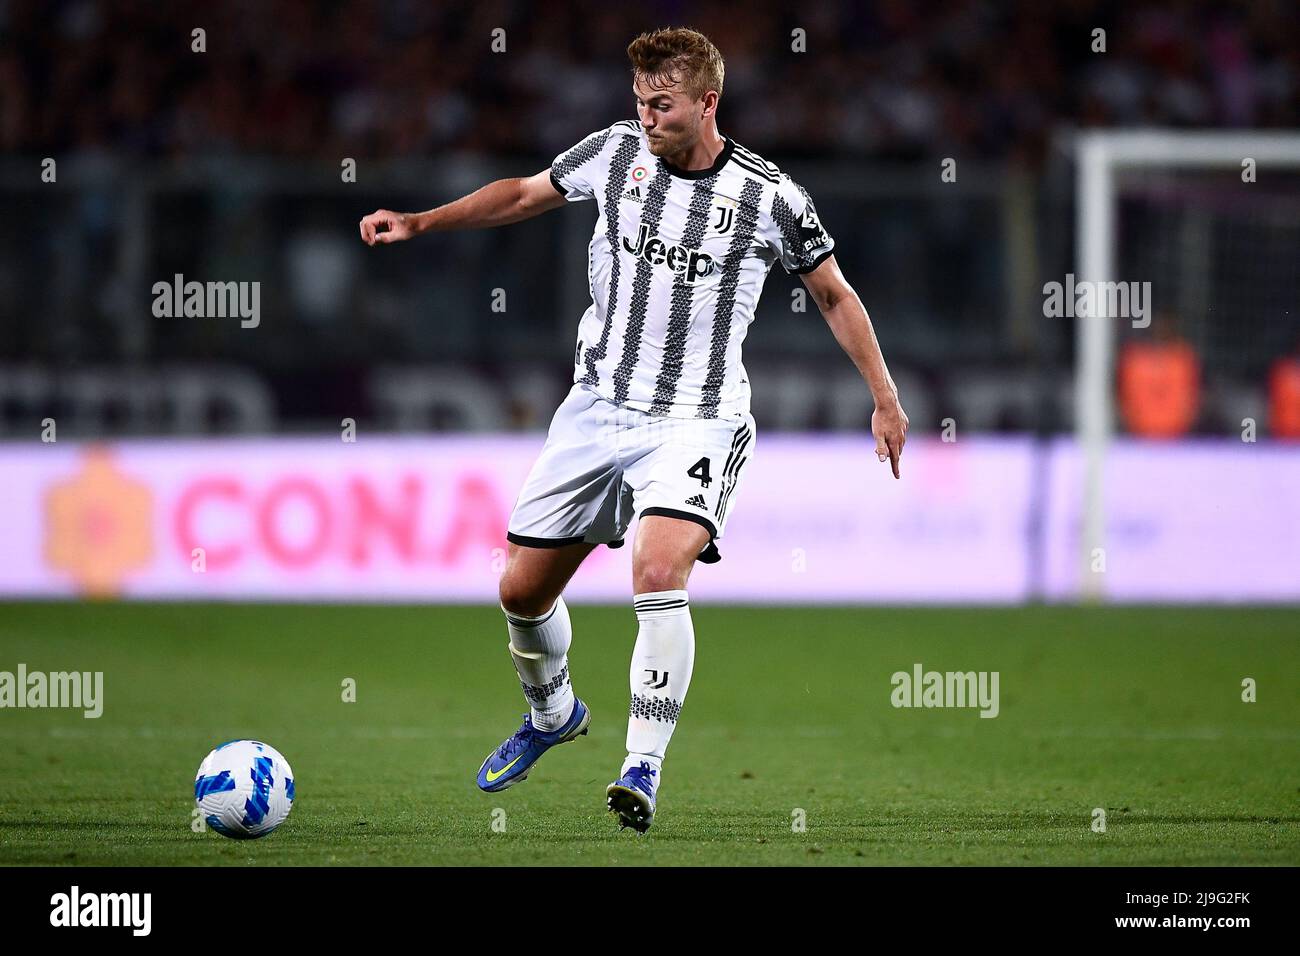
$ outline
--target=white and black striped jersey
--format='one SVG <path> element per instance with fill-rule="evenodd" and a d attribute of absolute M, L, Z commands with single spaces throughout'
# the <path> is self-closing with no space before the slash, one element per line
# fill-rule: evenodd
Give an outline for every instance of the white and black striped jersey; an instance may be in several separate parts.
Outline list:
<path fill-rule="evenodd" d="M 587 256 L 591 303 L 579 324 L 574 381 L 588 384 L 609 401 L 655 415 L 707 418 L 731 417 L 749 411 L 750 389 L 740 352 L 768 272 L 778 259 L 789 274 L 810 272 L 832 253 L 834 242 L 822 226 L 808 193 L 772 164 L 729 139 L 710 169 L 681 171 L 650 152 L 641 124 L 629 119 L 594 133 L 555 158 L 550 180 L 569 202 L 596 199 L 598 216 Z"/>

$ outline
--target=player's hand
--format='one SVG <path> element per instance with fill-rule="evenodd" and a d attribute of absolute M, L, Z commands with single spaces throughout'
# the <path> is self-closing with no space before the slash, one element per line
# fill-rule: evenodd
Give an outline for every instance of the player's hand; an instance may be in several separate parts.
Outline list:
<path fill-rule="evenodd" d="M 415 235 L 413 217 L 407 214 L 381 209 L 362 218 L 359 224 L 362 241 L 372 246 L 378 243 L 389 243 L 401 241 L 411 238 Z"/>
<path fill-rule="evenodd" d="M 876 441 L 876 451 L 880 462 L 890 461 L 894 477 L 900 478 L 899 460 L 906 440 L 909 420 L 898 401 L 896 397 L 891 401 L 877 404 L 872 416 L 871 425 Z"/>

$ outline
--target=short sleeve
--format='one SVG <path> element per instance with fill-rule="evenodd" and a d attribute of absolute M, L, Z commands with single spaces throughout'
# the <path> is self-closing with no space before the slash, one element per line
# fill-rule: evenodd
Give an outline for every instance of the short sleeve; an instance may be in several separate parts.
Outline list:
<path fill-rule="evenodd" d="M 555 189 L 571 203 L 594 198 L 598 187 L 599 164 L 597 160 L 612 133 L 608 128 L 591 134 L 574 146 L 559 154 L 551 164 L 550 177 Z"/>
<path fill-rule="evenodd" d="M 834 241 L 822 224 L 811 198 L 806 191 L 786 174 L 782 174 L 773 201 L 771 218 L 773 223 L 778 256 L 784 269 L 791 274 L 803 274 L 812 271 L 833 253 Z"/>

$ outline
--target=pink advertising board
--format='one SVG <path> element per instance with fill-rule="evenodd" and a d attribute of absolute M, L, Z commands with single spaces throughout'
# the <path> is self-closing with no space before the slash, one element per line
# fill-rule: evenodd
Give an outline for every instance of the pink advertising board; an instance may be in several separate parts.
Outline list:
<path fill-rule="evenodd" d="M 104 445 L 17 443 L 0 444 L 0 594 L 6 597 L 457 602 L 492 602 L 504 563 L 508 515 L 543 436 L 500 437 L 306 438 L 123 441 Z M 965 438 L 953 443 L 915 437 L 906 447 L 902 481 L 895 481 L 862 437 L 759 435 L 756 452 L 734 499 L 720 564 L 696 566 L 689 584 L 694 598 L 727 602 L 1017 603 L 1036 594 L 1065 601 L 1078 595 L 1079 460 L 1069 440 L 1041 444 L 1022 438 Z M 1153 446 L 1118 442 L 1108 462 L 1107 593 L 1116 600 L 1300 600 L 1300 449 L 1208 443 Z M 632 529 L 623 549 L 596 548 L 565 593 L 576 600 L 622 602 L 630 597 Z"/>

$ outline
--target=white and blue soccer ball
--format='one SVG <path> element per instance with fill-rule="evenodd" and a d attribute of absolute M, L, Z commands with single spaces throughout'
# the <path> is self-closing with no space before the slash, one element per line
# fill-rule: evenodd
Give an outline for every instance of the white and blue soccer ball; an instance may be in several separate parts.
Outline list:
<path fill-rule="evenodd" d="M 294 774 L 285 758 L 270 745 L 254 740 L 234 740 L 222 744 L 210 752 L 199 767 L 195 782 L 196 802 L 207 825 L 222 835 L 233 838 L 257 838 L 269 834 L 282 824 L 289 815 L 295 795 Z"/>

